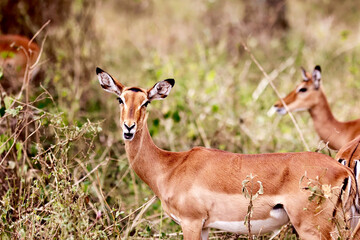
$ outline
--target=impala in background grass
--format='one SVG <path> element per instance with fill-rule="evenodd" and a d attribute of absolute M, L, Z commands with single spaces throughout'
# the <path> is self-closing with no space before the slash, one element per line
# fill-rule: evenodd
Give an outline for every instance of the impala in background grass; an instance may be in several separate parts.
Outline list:
<path fill-rule="evenodd" d="M 357 179 L 358 179 L 359 171 L 355 170 L 360 160 L 360 136 L 359 136 L 354 139 L 348 143 L 343 146 L 338 152 L 335 158 L 336 160 L 341 161 L 345 160 L 346 161 L 346 165 L 352 169 L 354 169 L 354 173 Z"/>
<path fill-rule="evenodd" d="M 353 169 L 356 181 L 357 182 L 358 192 L 358 194 L 360 190 L 359 187 L 359 182 L 360 168 L 359 170 L 360 164 L 360 135 L 354 139 L 343 146 L 338 152 L 335 157 L 335 159 L 352 169 Z M 360 231 L 360 222 L 359 222 L 354 230 L 354 232 Z"/>
<path fill-rule="evenodd" d="M 150 102 L 167 97 L 175 83 L 174 79 L 169 79 L 156 83 L 150 90 L 136 87 L 126 87 L 98 67 L 96 71 L 100 83 L 103 89 L 118 96 L 121 111 L 120 124 L 122 128 L 127 156 L 131 167 L 137 174 L 154 192 L 161 201 L 164 211 L 176 222 L 182 227 L 184 239 L 208 239 L 209 228 L 215 228 L 227 231 L 245 234 L 249 233 L 249 228 L 245 224 L 245 219 L 249 212 L 249 199 L 243 193 L 244 188 L 243 180 L 254 181 L 253 189 L 246 188 L 249 192 L 258 193 L 264 192 L 252 201 L 252 213 L 250 223 L 250 232 L 256 235 L 278 231 L 284 224 L 291 222 L 301 238 L 305 240 L 324 239 L 330 239 L 331 234 L 335 229 L 335 223 L 339 223 L 336 219 L 345 219 L 345 224 L 354 228 L 356 224 L 353 211 L 357 197 L 354 177 L 349 169 L 333 159 L 323 154 L 309 152 L 297 153 L 237 154 L 209 148 L 197 147 L 185 152 L 171 152 L 160 149 L 154 144 L 148 130 L 146 108 Z M 314 193 L 309 188 L 321 191 Z"/>
<path fill-rule="evenodd" d="M 303 81 L 291 92 L 284 98 L 282 99 L 285 103 L 287 105 L 288 111 L 297 111 L 308 110 L 314 122 L 314 126 L 317 133 L 324 142 L 328 144 L 330 148 L 337 150 L 360 134 L 360 119 L 346 122 L 341 122 L 335 119 L 332 113 L 321 85 L 321 70 L 320 66 L 316 66 L 312 74 L 306 72 L 302 67 L 302 75 Z M 279 114 L 286 114 L 287 112 L 282 102 L 279 100 L 274 106 Z"/>
<path fill-rule="evenodd" d="M 35 42 L 31 42 L 27 37 L 18 35 L 0 35 L 0 67 L 2 70 L 5 80 L 0 82 L 5 90 L 9 92 L 13 91 L 18 92 L 23 82 L 25 71 L 35 63 L 40 53 L 40 48 Z M 31 79 L 35 77 L 40 67 L 36 67 L 31 73 Z"/>

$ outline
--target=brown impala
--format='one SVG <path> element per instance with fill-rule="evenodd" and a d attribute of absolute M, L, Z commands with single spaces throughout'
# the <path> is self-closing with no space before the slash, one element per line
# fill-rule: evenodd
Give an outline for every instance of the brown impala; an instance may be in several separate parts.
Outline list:
<path fill-rule="evenodd" d="M 0 68 L 2 68 L 6 81 L 1 81 L 1 83 L 5 89 L 20 90 L 17 88 L 21 87 L 23 78 L 28 65 L 28 69 L 35 63 L 38 57 L 40 52 L 40 48 L 36 43 L 32 42 L 27 38 L 23 36 L 17 35 L 0 35 Z M 31 72 L 31 77 L 35 76 L 39 69 L 37 68 Z"/>
<path fill-rule="evenodd" d="M 353 169 L 354 175 L 355 173 L 355 178 L 357 183 L 358 191 L 359 193 L 359 184 L 360 164 L 359 166 L 360 158 L 360 134 L 359 136 L 343 146 L 338 152 L 335 158 L 337 160 L 343 164 Z M 360 221 L 354 231 L 355 232 L 360 231 Z"/>
<path fill-rule="evenodd" d="M 209 227 L 237 233 L 248 234 L 248 228 L 245 224 L 245 218 L 248 212 L 249 199 L 244 196 L 242 182 L 251 174 L 255 177 L 255 183 L 252 192 L 257 192 L 260 188 L 258 181 L 262 183 L 264 193 L 253 201 L 253 212 L 251 218 L 251 233 L 256 235 L 265 233 L 278 231 L 284 224 L 291 222 L 302 239 L 329 239 L 334 229 L 335 218 L 341 216 L 353 229 L 356 225 L 353 210 L 357 199 L 355 181 L 351 170 L 326 155 L 310 152 L 297 153 L 243 154 L 237 154 L 209 148 L 197 147 L 185 152 L 171 152 L 160 149 L 154 144 L 148 130 L 146 108 L 150 102 L 167 97 L 175 83 L 174 79 L 168 79 L 159 82 L 149 89 L 134 87 L 126 87 L 98 67 L 96 71 L 100 83 L 103 89 L 117 95 L 119 100 L 121 113 L 120 122 L 122 128 L 126 151 L 130 165 L 137 174 L 154 192 L 161 201 L 164 211 L 176 222 L 181 225 L 183 231 L 184 239 L 208 239 Z M 308 200 L 312 193 L 309 188 L 313 181 L 332 191 L 321 204 Z"/>
<path fill-rule="evenodd" d="M 314 122 L 315 130 L 324 142 L 329 142 L 329 147 L 333 149 L 337 150 L 360 134 L 360 119 L 346 122 L 341 122 L 335 119 L 331 111 L 325 95 L 322 89 L 321 82 L 321 70 L 320 66 L 316 66 L 312 74 L 308 73 L 302 67 L 302 72 L 303 82 L 298 85 L 295 89 L 282 99 L 285 103 L 287 105 L 288 111 L 297 111 L 308 110 Z M 287 112 L 280 99 L 274 106 L 279 114 L 286 114 Z"/>
<path fill-rule="evenodd" d="M 359 136 L 343 146 L 338 152 L 335 158 L 339 161 L 345 160 L 346 161 L 346 165 L 352 169 L 354 169 L 355 176 L 358 177 L 359 172 L 356 169 L 356 167 L 360 167 L 360 166 L 356 166 L 360 160 L 360 134 Z"/>

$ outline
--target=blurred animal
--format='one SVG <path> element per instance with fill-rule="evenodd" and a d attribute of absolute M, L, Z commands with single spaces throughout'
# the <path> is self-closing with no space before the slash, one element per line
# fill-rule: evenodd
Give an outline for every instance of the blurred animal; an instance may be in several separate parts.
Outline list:
<path fill-rule="evenodd" d="M 3 76 L 0 79 L 0 83 L 3 89 L 7 94 L 20 92 L 26 72 L 36 61 L 40 52 L 39 46 L 34 42 L 32 42 L 26 37 L 18 35 L 0 35 L 0 72 Z M 2 161 L 7 152 L 3 152 L 0 156 L 0 199 L 8 190 L 10 186 L 15 187 L 19 184 L 19 178 L 17 177 L 16 170 L 9 166 L 9 158 Z M 0 118 L 0 134 L 2 134 L 11 128 L 15 132 L 15 128 L 21 129 L 21 125 L 16 118 Z M 30 80 L 34 78 L 38 72 L 39 67 L 37 67 L 31 71 Z M 20 132 L 18 139 L 25 139 L 24 133 Z M 34 125 L 31 123 L 29 127 L 30 131 L 34 129 Z M 4 95 L 0 95 L 1 100 Z"/>
<path fill-rule="evenodd" d="M 34 64 L 39 56 L 40 50 L 39 46 L 35 42 L 31 42 L 27 37 L 18 35 L 0 35 L 0 66 L 2 69 L 3 75 L 3 79 L 0 80 L 1 85 L 2 85 L 6 92 L 18 92 L 23 84 L 23 80 L 26 69 Z M 33 79 L 39 71 L 38 67 L 33 70 L 32 69 L 30 78 Z"/>
<path fill-rule="evenodd" d="M 360 134 L 359 136 L 355 138 L 351 141 L 346 144 L 340 149 L 336 155 L 335 159 L 339 161 L 345 160 L 346 161 L 346 165 L 352 169 L 355 169 L 356 166 L 360 160 Z M 359 173 L 358 171 L 354 171 L 356 177 Z"/>
<path fill-rule="evenodd" d="M 301 111 L 308 110 L 314 122 L 314 126 L 317 133 L 324 142 L 328 142 L 329 147 L 335 150 L 339 149 L 360 134 L 360 119 L 344 122 L 337 121 L 332 113 L 325 95 L 322 88 L 321 79 L 321 70 L 320 66 L 316 66 L 311 74 L 305 71 L 305 69 L 301 68 L 303 81 L 291 92 L 286 97 L 282 99 L 287 106 L 287 110 L 279 99 L 274 106 L 279 114 L 285 114 L 289 111 Z"/>
<path fill-rule="evenodd" d="M 104 90 L 117 95 L 121 111 L 120 124 L 122 129 L 126 152 L 130 165 L 137 174 L 154 192 L 161 201 L 164 211 L 176 222 L 182 226 L 184 240 L 201 239 L 208 239 L 209 228 L 216 228 L 226 231 L 244 234 L 249 233 L 249 229 L 246 225 L 246 218 L 251 210 L 251 233 L 256 235 L 272 232 L 278 232 L 283 225 L 291 222 L 302 239 L 306 240 L 325 239 L 330 239 L 335 226 L 335 218 L 345 219 L 347 224 L 354 228 L 356 224 L 352 209 L 357 198 L 354 176 L 351 170 L 328 156 L 323 154 L 310 152 L 296 153 L 244 154 L 237 154 L 209 148 L 196 147 L 188 151 L 180 152 L 173 152 L 162 150 L 155 145 L 149 133 L 147 122 L 147 107 L 152 101 L 166 98 L 176 82 L 172 79 L 166 79 L 155 84 L 152 88 L 126 87 L 98 67 L 96 71 L 101 86 Z M 327 186 L 326 196 L 320 204 L 316 201 L 308 201 L 311 195 L 309 179 L 320 182 L 322 187 Z M 244 194 L 244 188 L 258 196 L 253 202 L 253 207 L 249 210 L 249 195 Z M 250 182 L 248 186 L 244 185 L 244 180 Z M 316 192 L 315 198 L 319 197 Z M 255 176 L 253 180 L 250 176 Z"/>
<path fill-rule="evenodd" d="M 340 149 L 335 157 L 336 160 L 352 169 L 354 173 L 358 190 L 359 193 L 359 187 L 360 161 L 360 135 L 354 139 L 346 144 Z M 360 221 L 354 231 L 354 233 L 359 232 L 360 232 Z"/>

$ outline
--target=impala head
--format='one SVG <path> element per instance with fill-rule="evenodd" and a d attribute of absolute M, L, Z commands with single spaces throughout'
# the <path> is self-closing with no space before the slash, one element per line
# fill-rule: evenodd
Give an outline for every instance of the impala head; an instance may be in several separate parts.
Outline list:
<path fill-rule="evenodd" d="M 131 141 L 134 137 L 137 131 L 137 130 L 141 129 L 146 119 L 146 108 L 149 103 L 154 100 L 166 98 L 170 92 L 175 83 L 174 79 L 167 79 L 163 81 L 157 82 L 153 87 L 149 89 L 145 89 L 136 87 L 126 87 L 100 68 L 96 68 L 96 73 L 98 77 L 101 87 L 106 91 L 116 94 L 121 107 L 121 113 L 120 122 L 123 132 L 123 136 L 124 140 Z"/>
<path fill-rule="evenodd" d="M 318 64 L 314 69 L 312 74 L 306 72 L 304 68 L 301 68 L 302 75 L 303 81 L 291 92 L 284 98 L 282 99 L 287 106 L 289 111 L 299 111 L 308 110 L 318 103 L 319 96 L 321 95 L 320 84 L 321 86 L 321 69 Z M 287 112 L 282 102 L 279 99 L 274 106 L 279 114 L 286 114 Z"/>

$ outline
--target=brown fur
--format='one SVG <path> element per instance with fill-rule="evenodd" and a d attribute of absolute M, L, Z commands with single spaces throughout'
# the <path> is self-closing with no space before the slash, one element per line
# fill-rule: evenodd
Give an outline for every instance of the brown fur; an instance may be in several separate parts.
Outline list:
<path fill-rule="evenodd" d="M 351 168 L 352 169 L 354 169 L 355 165 L 355 160 L 360 160 L 360 135 L 357 137 L 349 142 L 340 149 L 337 154 L 335 158 L 336 159 L 338 160 L 343 159 L 341 160 L 346 160 L 347 164 L 347 166 Z"/>

